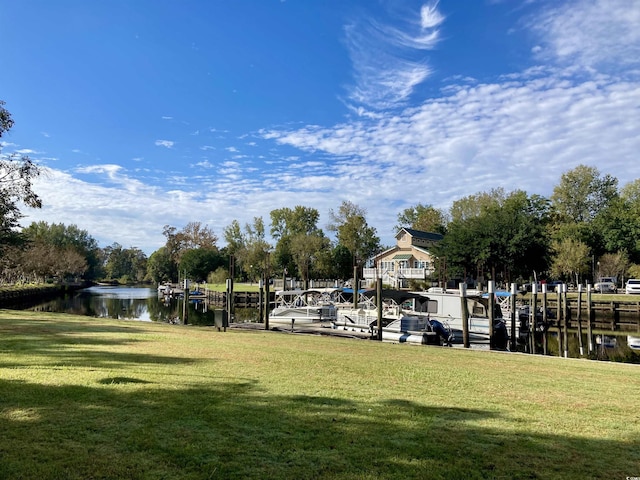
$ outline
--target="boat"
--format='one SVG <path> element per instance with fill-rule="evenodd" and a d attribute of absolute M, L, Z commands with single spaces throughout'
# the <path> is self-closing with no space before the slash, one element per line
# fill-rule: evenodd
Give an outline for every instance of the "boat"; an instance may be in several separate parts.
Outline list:
<path fill-rule="evenodd" d="M 449 290 L 442 288 L 431 288 L 425 292 L 415 292 L 420 298 L 414 300 L 413 311 L 422 312 L 429 315 L 431 319 L 436 320 L 449 327 L 452 334 L 452 343 L 463 343 L 462 301 L 458 290 Z M 483 344 L 489 344 L 490 340 L 489 323 L 489 299 L 484 296 L 484 292 L 469 290 L 466 297 L 466 304 L 468 315 L 468 331 L 470 343 Z M 494 331 L 493 348 L 507 348 L 509 336 L 507 328 L 507 323 L 503 317 L 499 304 L 495 302 L 493 327 Z"/>
<path fill-rule="evenodd" d="M 634 336 L 628 335 L 627 338 L 627 343 L 629 348 L 633 350 L 640 351 L 640 337 L 638 336 Z"/>
<path fill-rule="evenodd" d="M 323 323 L 328 324 L 337 318 L 335 303 L 336 296 L 340 289 L 336 288 L 318 288 L 320 289 L 296 290 L 280 290 L 275 292 L 275 301 L 274 308 L 270 310 L 269 317 L 269 321 L 270 325 L 288 325 L 293 328 L 294 324 L 298 325 L 319 324 Z"/>
<path fill-rule="evenodd" d="M 382 340 L 403 343 L 449 345 L 452 339 L 451 332 L 446 323 L 431 317 L 429 313 L 417 312 L 414 307 L 415 300 L 421 298 L 418 294 L 398 290 L 382 289 L 381 335 Z M 333 328 L 377 336 L 378 330 L 378 309 L 376 303 L 376 292 L 372 290 L 360 290 L 358 294 L 357 309 L 351 304 L 343 304 L 339 306 L 336 319 L 333 323 Z"/>

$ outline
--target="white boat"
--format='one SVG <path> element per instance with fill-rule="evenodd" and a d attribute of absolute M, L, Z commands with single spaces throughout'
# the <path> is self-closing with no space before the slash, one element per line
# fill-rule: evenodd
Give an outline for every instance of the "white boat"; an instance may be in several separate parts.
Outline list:
<path fill-rule="evenodd" d="M 439 321 L 451 329 L 453 343 L 463 343 L 462 303 L 459 291 L 442 289 L 430 289 L 426 292 L 415 292 L 420 298 L 414 300 L 413 311 L 427 315 L 433 320 Z M 483 296 L 482 292 L 472 291 L 467 291 L 466 304 L 468 315 L 468 324 L 469 342 L 474 343 L 489 343 L 489 299 Z M 509 338 L 506 323 L 502 316 L 502 312 L 496 302 L 496 307 L 494 311 L 494 347 L 499 348 L 506 348 Z"/>
<path fill-rule="evenodd" d="M 337 293 L 341 289 L 333 288 L 323 288 L 319 289 L 299 290 L 280 290 L 275 292 L 275 303 L 274 308 L 270 310 L 269 317 L 269 325 L 285 325 L 293 327 L 294 325 L 318 323 L 329 323 L 337 319 L 336 308 L 334 303 Z"/>
<path fill-rule="evenodd" d="M 640 350 L 640 337 L 638 336 L 633 336 L 629 335 L 628 337 L 627 335 L 627 343 L 629 348 L 633 350 Z"/>
<path fill-rule="evenodd" d="M 381 321 L 382 331 L 382 340 L 404 343 L 433 344 L 449 344 L 452 339 L 450 330 L 446 324 L 432 317 L 428 314 L 416 312 L 412 307 L 416 298 L 421 298 L 417 294 L 396 290 L 383 290 Z M 360 291 L 357 308 L 349 304 L 338 307 L 337 318 L 333 323 L 334 328 L 376 336 L 378 329 L 378 310 L 376 304 L 375 291 L 371 290 Z"/>

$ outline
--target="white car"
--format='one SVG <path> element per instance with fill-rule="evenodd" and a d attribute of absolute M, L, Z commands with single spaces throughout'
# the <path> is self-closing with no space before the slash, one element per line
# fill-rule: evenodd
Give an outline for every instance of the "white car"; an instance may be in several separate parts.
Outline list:
<path fill-rule="evenodd" d="M 629 279 L 626 284 L 625 290 L 627 294 L 640 294 L 640 279 Z"/>
<path fill-rule="evenodd" d="M 598 282 L 594 286 L 594 290 L 599 293 L 616 293 L 617 291 L 616 281 L 615 277 L 601 277 Z"/>

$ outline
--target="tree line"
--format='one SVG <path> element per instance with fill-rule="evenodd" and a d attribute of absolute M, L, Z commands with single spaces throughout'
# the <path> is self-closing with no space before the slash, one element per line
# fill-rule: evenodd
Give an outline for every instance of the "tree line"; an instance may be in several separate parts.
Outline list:
<path fill-rule="evenodd" d="M 70 278 L 117 281 L 123 283 L 176 281 L 186 276 L 194 280 L 220 284 L 231 272 L 236 279 L 254 281 L 263 278 L 288 275 L 305 281 L 321 278 L 349 279 L 355 270 L 370 264 L 373 257 L 392 245 L 382 246 L 376 229 L 368 224 L 365 209 L 346 200 L 335 210 L 329 210 L 329 222 L 323 229 L 319 224 L 320 214 L 317 209 L 301 205 L 276 209 L 269 213 L 269 224 L 260 216 L 243 225 L 235 220 L 221 231 L 226 246 L 218 247 L 219 238 L 212 229 L 195 220 L 180 228 L 166 224 L 163 231 L 166 243 L 148 257 L 136 247 L 126 248 L 116 243 L 101 249 L 88 232 L 71 225 L 37 222 L 20 229 L 20 203 L 32 208 L 41 208 L 42 201 L 31 187 L 41 169 L 26 156 L 0 156 L 0 282 L 38 282 Z M 578 283 L 601 276 L 640 277 L 640 178 L 619 188 L 617 178 L 601 174 L 597 168 L 581 165 L 564 173 L 548 198 L 518 190 L 508 192 L 501 188 L 476 193 L 455 201 L 448 211 L 419 202 L 397 214 L 394 233 L 403 227 L 443 234 L 443 240 L 433 248 L 435 274 L 430 280 L 471 279 L 492 279 L 504 284 L 527 281 L 532 278 L 551 278 Z M 0 100 L 0 137 L 14 125 L 11 116 Z M 333 241 L 324 231 L 333 233 Z"/>

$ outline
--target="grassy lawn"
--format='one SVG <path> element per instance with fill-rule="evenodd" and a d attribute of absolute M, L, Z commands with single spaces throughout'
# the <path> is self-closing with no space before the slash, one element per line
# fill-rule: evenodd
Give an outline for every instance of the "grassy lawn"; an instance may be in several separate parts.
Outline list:
<path fill-rule="evenodd" d="M 518 478 L 535 479 L 622 479 L 640 474 L 640 367 L 635 365 L 453 349 L 376 343 L 372 341 L 251 331 L 218 332 L 211 328 L 93 319 L 68 315 L 0 310 L 0 478 L 67 479 L 207 479 L 284 478 L 299 479 Z"/>

